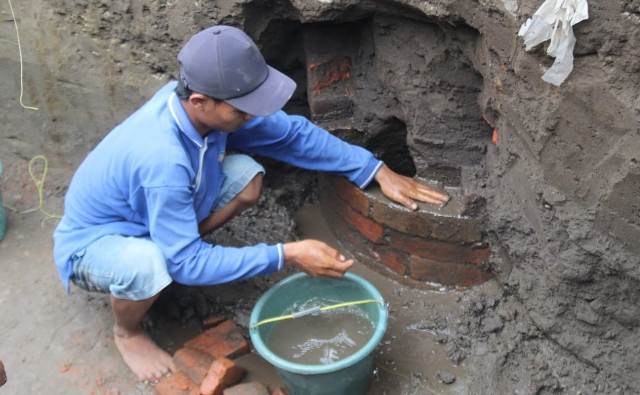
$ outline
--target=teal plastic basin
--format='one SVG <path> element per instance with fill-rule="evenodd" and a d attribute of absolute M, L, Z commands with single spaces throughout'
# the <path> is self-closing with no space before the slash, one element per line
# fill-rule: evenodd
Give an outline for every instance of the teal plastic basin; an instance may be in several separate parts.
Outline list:
<path fill-rule="evenodd" d="M 388 313 L 386 305 L 374 303 L 355 306 L 365 312 L 374 327 L 373 334 L 369 341 L 358 351 L 348 357 L 330 364 L 309 365 L 291 362 L 282 358 L 271 351 L 266 344 L 273 328 L 274 324 L 266 324 L 253 329 L 255 324 L 265 319 L 279 316 L 288 313 L 287 309 L 296 303 L 302 303 L 312 298 L 323 298 L 333 300 L 337 303 L 369 299 L 384 300 L 378 290 L 366 280 L 350 272 L 340 279 L 311 277 L 303 273 L 297 273 L 277 283 L 260 298 L 252 311 L 250 322 L 251 327 L 250 336 L 255 349 L 262 357 L 276 368 L 290 395 L 358 395 L 367 393 L 374 369 L 374 350 L 381 340 L 387 328 Z"/>

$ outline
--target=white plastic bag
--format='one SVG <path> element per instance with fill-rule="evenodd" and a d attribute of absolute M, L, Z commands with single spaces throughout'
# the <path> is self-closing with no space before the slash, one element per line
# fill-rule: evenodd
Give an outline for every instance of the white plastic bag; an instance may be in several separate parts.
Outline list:
<path fill-rule="evenodd" d="M 523 24 L 517 34 L 523 38 L 526 52 L 544 41 L 551 40 L 546 53 L 555 58 L 555 62 L 549 70 L 543 75 L 542 79 L 547 82 L 559 86 L 567 78 L 573 69 L 573 52 L 576 40 L 573 30 L 574 25 L 588 18 L 588 7 L 587 0 L 545 0 L 536 13 Z"/>

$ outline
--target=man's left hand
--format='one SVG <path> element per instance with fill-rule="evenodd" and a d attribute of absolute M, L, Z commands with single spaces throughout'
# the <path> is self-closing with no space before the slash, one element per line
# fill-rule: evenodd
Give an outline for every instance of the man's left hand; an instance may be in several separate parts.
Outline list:
<path fill-rule="evenodd" d="M 412 178 L 404 176 L 394 172 L 385 165 L 383 165 L 374 177 L 379 184 L 384 195 L 388 198 L 403 205 L 411 210 L 417 210 L 418 208 L 416 201 L 441 205 L 445 203 L 449 200 L 449 196 L 445 193 L 419 182 Z"/>

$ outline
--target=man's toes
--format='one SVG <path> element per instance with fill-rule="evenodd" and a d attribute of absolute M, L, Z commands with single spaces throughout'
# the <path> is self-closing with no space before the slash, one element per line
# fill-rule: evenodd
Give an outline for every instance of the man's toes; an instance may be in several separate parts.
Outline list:
<path fill-rule="evenodd" d="M 172 357 L 168 355 L 168 359 L 169 361 L 168 365 L 169 369 L 173 372 L 175 372 L 177 369 L 175 365 Z"/>
<path fill-rule="evenodd" d="M 163 367 L 163 368 L 159 370 L 156 374 L 156 378 L 159 379 L 168 374 L 169 372 L 169 368 L 167 367 Z"/>

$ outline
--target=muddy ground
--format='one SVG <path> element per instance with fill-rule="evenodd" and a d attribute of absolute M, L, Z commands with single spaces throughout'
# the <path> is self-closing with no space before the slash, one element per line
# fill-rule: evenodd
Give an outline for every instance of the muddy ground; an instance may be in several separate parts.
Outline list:
<path fill-rule="evenodd" d="M 376 150 L 390 140 L 398 150 L 376 152 L 403 171 L 461 186 L 468 193 L 482 196 L 486 202 L 486 237 L 492 246 L 497 285 L 491 292 L 481 289 L 414 294 L 410 291 L 396 300 L 423 303 L 428 312 L 411 342 L 435 351 L 437 363 L 464 365 L 454 387 L 440 386 L 432 391 L 477 394 L 512 393 L 640 393 L 640 354 L 639 259 L 640 215 L 637 196 L 640 192 L 638 92 L 640 4 L 635 0 L 590 1 L 590 19 L 576 26 L 575 70 L 559 89 L 539 79 L 551 62 L 542 49 L 527 53 L 515 33 L 541 2 L 532 0 L 436 1 L 203 1 L 191 3 L 162 1 L 28 0 L 15 4 L 24 58 L 24 104 L 40 107 L 37 112 L 19 105 L 20 66 L 13 19 L 7 3 L 0 4 L 0 95 L 3 109 L 0 130 L 0 157 L 6 168 L 2 181 L 3 197 L 12 208 L 9 238 L 0 243 L 3 291 L 0 307 L 0 353 L 9 372 L 8 390 L 12 380 L 35 391 L 45 389 L 48 382 L 96 385 L 95 362 L 105 360 L 113 368 L 107 376 L 128 381 L 108 340 L 108 310 L 101 299 L 77 293 L 69 299 L 58 289 L 49 252 L 52 221 L 40 226 L 38 214 L 18 215 L 38 202 L 26 169 L 27 160 L 44 152 L 50 163 L 45 188 L 49 209 L 60 213 L 62 197 L 73 170 L 93 144 L 176 73 L 175 55 L 181 43 L 199 28 L 221 22 L 243 26 L 261 45 L 270 62 L 292 75 L 300 87 L 289 110 L 309 114 L 305 68 L 308 47 L 302 37 L 328 36 L 327 48 L 350 51 L 353 67 L 349 113 L 321 121 L 342 137 Z M 247 229 L 266 229 L 264 220 L 276 223 L 280 238 L 295 237 L 291 220 L 306 200 L 313 200 L 313 175 L 284 182 L 277 165 L 269 164 L 273 179 L 262 204 L 264 219 L 242 219 L 216 236 L 221 240 L 240 243 L 254 241 L 262 232 L 247 233 Z M 425 362 L 411 361 L 407 372 L 423 372 L 427 383 L 437 383 Z M 73 336 L 91 329 L 76 351 Z M 420 387 L 400 387 L 404 393 L 422 393 Z M 82 379 L 69 374 L 82 362 Z M 409 373 L 401 385 L 409 385 L 415 376 Z M 497 145 L 490 142 L 494 127 L 498 137 Z M 383 375 L 381 388 L 394 379 Z M 196 307 L 182 306 L 178 315 Z M 51 354 L 53 359 L 39 358 L 43 352 Z"/>

